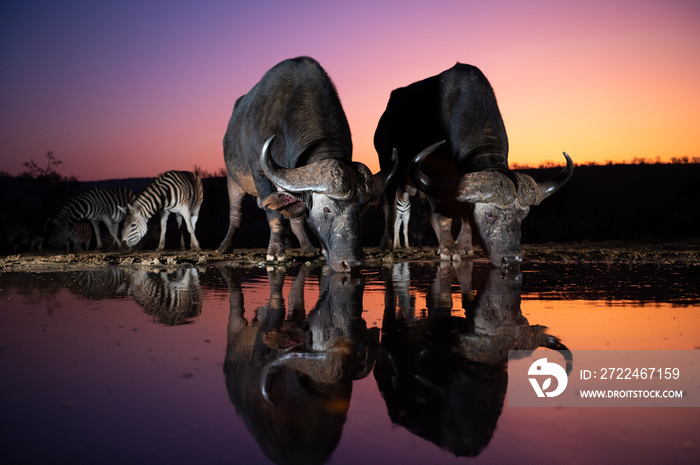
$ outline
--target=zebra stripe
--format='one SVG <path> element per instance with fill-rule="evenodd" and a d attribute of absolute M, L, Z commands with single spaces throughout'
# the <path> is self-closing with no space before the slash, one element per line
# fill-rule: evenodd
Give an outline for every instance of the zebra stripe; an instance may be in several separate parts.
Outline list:
<path fill-rule="evenodd" d="M 69 234 L 69 239 L 68 244 L 72 243 L 74 250 L 88 250 L 89 248 L 92 237 L 92 230 L 91 226 L 84 222 L 75 223 L 73 230 Z"/>
<path fill-rule="evenodd" d="M 58 279 L 71 293 L 91 300 L 114 299 L 125 298 L 128 289 L 126 271 L 116 267 L 110 267 L 106 269 L 73 272 L 60 274 Z"/>
<path fill-rule="evenodd" d="M 130 271 L 127 280 L 129 293 L 139 305 L 143 307 L 147 314 L 152 315 L 156 323 L 172 326 L 191 323 L 193 319 L 201 314 L 203 302 L 203 295 L 199 279 L 198 271 L 193 267 L 188 269 L 178 269 L 171 273 L 163 271 L 156 273 L 139 270 Z"/>
<path fill-rule="evenodd" d="M 102 243 L 99 225 L 100 220 L 106 225 L 117 246 L 121 245 L 118 232 L 119 224 L 126 215 L 118 208 L 126 206 L 130 202 L 134 201 L 135 195 L 131 190 L 124 188 L 109 189 L 96 187 L 76 195 L 64 204 L 52 220 L 54 230 L 49 243 L 52 248 L 69 247 L 69 244 L 76 235 L 75 226 L 80 220 L 88 220 L 93 226 L 98 250 L 102 248 Z"/>
<path fill-rule="evenodd" d="M 408 227 L 411 209 L 410 198 L 409 193 L 399 188 L 396 193 L 396 217 L 394 227 L 394 237 L 393 248 L 394 250 L 400 247 L 400 230 L 403 224 L 403 228 L 404 244 L 407 249 L 410 248 L 408 237 Z"/>
<path fill-rule="evenodd" d="M 201 250 L 195 234 L 195 228 L 204 195 L 202 181 L 196 173 L 181 171 L 169 171 L 162 174 L 152 181 L 128 208 L 128 213 L 123 232 L 123 240 L 129 247 L 133 247 L 147 234 L 147 222 L 157 211 L 161 211 L 161 232 L 159 244 L 157 250 L 163 250 L 165 245 L 165 237 L 169 213 L 176 213 L 178 226 L 181 229 L 183 218 L 191 239 L 190 247 L 195 250 Z M 181 247 L 185 248 L 184 237 L 184 232 L 181 231 Z"/>
<path fill-rule="evenodd" d="M 15 220 L 8 220 L 3 216 L 0 220 L 0 253 L 17 253 L 37 250 L 41 250 L 44 240 L 45 232 L 42 228 L 38 228 L 26 222 Z"/>

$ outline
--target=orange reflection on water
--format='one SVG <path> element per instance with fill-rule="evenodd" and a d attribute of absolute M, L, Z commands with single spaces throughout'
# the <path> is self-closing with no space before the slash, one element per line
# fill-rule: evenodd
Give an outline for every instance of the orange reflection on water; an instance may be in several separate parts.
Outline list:
<path fill-rule="evenodd" d="M 688 350 L 700 348 L 700 308 L 696 306 L 684 307 L 666 303 L 642 304 L 638 302 L 617 301 L 613 303 L 604 301 L 560 300 L 536 300 L 524 299 L 521 304 L 522 313 L 533 324 L 543 324 L 550 328 L 549 333 L 565 341 L 570 350 Z"/>

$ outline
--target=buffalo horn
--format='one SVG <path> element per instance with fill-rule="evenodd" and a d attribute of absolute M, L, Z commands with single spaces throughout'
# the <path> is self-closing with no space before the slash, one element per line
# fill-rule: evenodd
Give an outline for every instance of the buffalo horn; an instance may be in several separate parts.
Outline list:
<path fill-rule="evenodd" d="M 394 147 L 392 154 L 391 165 L 385 168 L 374 175 L 372 175 L 368 168 L 364 164 L 357 162 L 353 163 L 359 173 L 363 176 L 365 181 L 360 191 L 362 195 L 367 201 L 380 195 L 384 190 L 395 174 L 398 166 L 398 152 Z"/>
<path fill-rule="evenodd" d="M 414 185 L 420 190 L 427 193 L 435 192 L 439 188 L 434 180 L 427 176 L 422 171 L 422 164 L 429 155 L 440 146 L 447 141 L 443 140 L 428 147 L 418 154 L 411 162 L 409 167 L 409 171 L 411 174 Z"/>
<path fill-rule="evenodd" d="M 271 384 L 276 374 L 283 371 L 296 371 L 307 375 L 319 382 L 331 383 L 340 378 L 340 374 L 333 371 L 332 366 L 330 370 L 326 366 L 332 353 L 312 353 L 290 352 L 283 355 L 266 366 L 261 375 L 261 392 L 263 397 L 267 402 L 272 403 L 270 392 Z"/>
<path fill-rule="evenodd" d="M 557 338 L 553 336 L 547 334 L 543 334 L 544 338 L 538 346 L 552 350 L 557 351 L 562 354 L 565 360 L 566 364 L 566 372 L 568 376 L 571 373 L 573 365 L 573 355 L 570 349 L 566 346 Z"/>
<path fill-rule="evenodd" d="M 572 175 L 574 167 L 573 161 L 567 153 L 562 152 L 566 159 L 566 165 L 564 169 L 552 178 L 549 180 L 541 182 L 537 184 L 537 191 L 535 205 L 537 205 L 555 192 L 565 184 L 569 180 Z"/>
<path fill-rule="evenodd" d="M 283 168 L 275 162 L 270 154 L 270 145 L 276 136 L 274 134 L 264 142 L 260 157 L 261 165 L 265 173 L 272 182 L 281 189 L 291 192 L 312 192 L 323 193 L 338 199 L 350 199 L 355 194 L 349 175 L 350 168 L 339 160 L 328 159 L 296 168 Z"/>
<path fill-rule="evenodd" d="M 536 183 L 532 177 L 523 173 L 514 172 L 517 182 L 517 187 L 513 183 L 512 178 L 503 173 L 496 171 L 486 171 L 463 174 L 458 190 L 457 200 L 464 202 L 482 202 L 506 205 L 510 204 L 517 198 L 518 203 L 523 206 L 538 205 L 545 199 L 559 189 L 571 177 L 573 170 L 573 163 L 568 154 L 564 153 L 567 161 L 566 167 L 554 177 L 547 181 Z"/>

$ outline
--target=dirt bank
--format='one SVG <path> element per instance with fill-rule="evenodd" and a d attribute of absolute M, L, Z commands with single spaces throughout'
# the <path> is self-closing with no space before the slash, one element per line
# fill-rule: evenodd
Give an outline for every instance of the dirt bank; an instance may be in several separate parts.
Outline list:
<path fill-rule="evenodd" d="M 163 252 L 143 251 L 130 253 L 115 251 L 82 251 L 71 253 L 44 251 L 0 257 L 0 272 L 29 271 L 35 272 L 100 268 L 111 265 L 136 267 L 169 266 L 198 266 L 223 262 L 242 267 L 256 267 L 265 265 L 265 249 L 238 249 L 231 253 L 222 254 L 212 250 L 194 251 L 167 250 Z M 700 239 L 660 243 L 646 241 L 624 242 L 527 244 L 523 246 L 526 267 L 528 262 L 555 262 L 580 263 L 603 262 L 685 264 L 700 264 L 700 243 Z M 367 266 L 379 266 L 398 261 L 437 261 L 434 247 L 424 247 L 390 253 L 374 248 L 365 248 Z M 316 264 L 324 263 L 321 255 L 303 255 L 296 248 L 288 251 L 287 264 L 299 263 Z M 474 259 L 485 260 L 484 254 L 478 249 Z"/>

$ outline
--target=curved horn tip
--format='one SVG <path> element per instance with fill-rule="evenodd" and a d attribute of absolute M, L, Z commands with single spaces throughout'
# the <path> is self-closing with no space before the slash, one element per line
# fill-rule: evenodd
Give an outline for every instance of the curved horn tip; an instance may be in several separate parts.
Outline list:
<path fill-rule="evenodd" d="M 413 161 L 417 163 L 420 163 L 439 147 L 445 143 L 446 143 L 446 140 L 443 140 L 433 144 L 425 149 L 415 157 Z"/>
<path fill-rule="evenodd" d="M 399 161 L 399 157 L 398 152 L 396 148 L 394 148 L 392 152 L 392 154 L 391 163 L 392 167 L 389 174 L 387 178 L 387 183 L 394 175 L 398 167 Z"/>
<path fill-rule="evenodd" d="M 275 138 L 276 136 L 276 134 L 274 134 L 270 136 L 265 142 L 262 149 L 262 153 L 265 153 L 268 149 L 269 146 Z"/>

